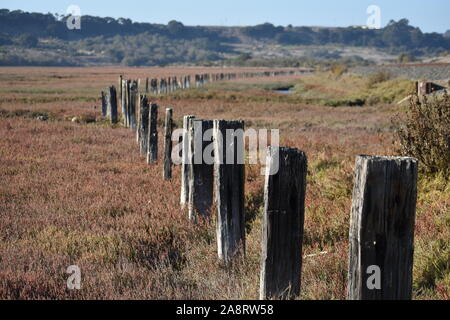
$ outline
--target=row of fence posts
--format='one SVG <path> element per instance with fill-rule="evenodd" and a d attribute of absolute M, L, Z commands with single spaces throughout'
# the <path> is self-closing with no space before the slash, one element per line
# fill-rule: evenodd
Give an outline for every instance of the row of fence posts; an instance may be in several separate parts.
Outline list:
<path fill-rule="evenodd" d="M 239 73 L 207 73 L 194 75 L 195 86 L 191 86 L 191 75 L 181 76 L 177 78 L 176 76 L 163 78 L 145 78 L 145 87 L 143 88 L 140 80 L 124 80 L 122 76 L 119 76 L 118 93 L 115 86 L 108 87 L 106 91 L 101 93 L 102 113 L 102 117 L 108 117 L 112 123 L 118 123 L 118 103 L 122 107 L 123 123 L 125 127 L 130 127 L 135 131 L 137 124 L 137 116 L 138 108 L 137 103 L 140 93 L 151 94 L 155 95 L 160 94 L 165 94 L 194 87 L 202 87 L 208 83 L 213 82 L 246 78 L 263 77 L 270 77 L 288 75 L 297 75 L 310 71 L 302 70 L 281 70 L 279 71 L 243 72 Z"/>
<path fill-rule="evenodd" d="M 123 125 L 133 130 L 136 134 L 136 141 L 139 147 L 140 152 L 146 156 L 146 160 L 149 164 L 157 162 L 158 156 L 158 132 L 157 128 L 158 122 L 158 105 L 155 103 L 150 103 L 146 95 L 139 92 L 138 80 L 125 80 L 121 75 L 119 78 L 119 92 L 117 93 L 114 86 L 109 87 L 107 91 L 101 93 L 102 105 L 102 116 L 109 117 L 112 123 L 118 122 L 117 109 L 117 100 L 121 101 Z M 173 127 L 172 112 L 172 108 L 166 108 L 164 142 L 164 170 L 163 175 L 164 179 L 171 179 L 172 173 L 172 163 L 171 159 L 172 147 L 172 133 Z"/>
<path fill-rule="evenodd" d="M 351 214 L 348 282 L 348 299 L 410 299 L 412 292 L 413 241 L 417 188 L 417 160 L 412 158 L 360 156 L 356 159 L 355 180 Z M 181 187 L 181 204 L 183 208 L 187 205 L 190 219 L 196 221 L 198 216 L 209 217 L 214 204 L 217 211 L 217 243 L 219 259 L 229 264 L 236 255 L 245 254 L 244 171 L 244 158 L 236 159 L 237 155 L 243 155 L 244 137 L 236 135 L 225 144 L 226 131 L 244 129 L 244 121 L 202 120 L 188 114 L 183 120 L 184 133 L 182 150 Z M 291 299 L 299 296 L 302 264 L 302 246 L 304 231 L 305 198 L 307 167 L 307 159 L 305 153 L 294 148 L 280 147 L 269 147 L 267 151 L 262 239 L 262 253 L 260 283 L 260 299 Z M 214 164 L 199 162 L 202 158 L 211 142 L 213 143 Z M 203 134 L 213 127 L 213 137 L 208 137 Z M 271 175 L 273 168 L 278 168 L 278 172 Z M 231 154 L 233 159 L 224 159 Z M 199 139 L 196 135 L 204 137 Z"/>
<path fill-rule="evenodd" d="M 393 157 L 358 156 L 356 162 L 349 235 L 348 299 L 362 300 L 379 299 L 411 299 L 415 213 L 417 193 L 417 172 L 418 162 L 415 158 Z M 245 223 L 244 200 L 245 191 L 244 136 L 234 133 L 244 128 L 244 121 L 211 120 L 199 119 L 192 115 L 185 115 L 183 119 L 183 135 L 181 139 L 181 188 L 180 203 L 182 208 L 187 210 L 189 218 L 194 223 L 200 218 L 210 218 L 215 207 L 218 258 L 228 266 L 235 258 L 245 256 Z M 307 158 L 304 152 L 294 148 L 270 146 L 267 151 L 261 248 L 260 299 L 292 299 L 299 296 L 301 287 L 302 251 L 304 229 Z M 136 131 L 141 152 L 147 155 L 147 163 L 157 162 L 158 142 L 157 117 L 158 105 L 148 102 L 146 95 L 139 95 L 140 116 Z M 165 179 L 171 179 L 172 127 L 172 109 L 168 108 L 165 115 L 163 175 Z M 129 95 L 129 88 L 135 88 L 133 84 L 123 86 L 122 97 Z M 205 161 L 203 155 L 207 152 L 212 153 L 214 161 L 210 163 Z M 113 94 L 114 90 L 110 89 L 106 96 Z M 279 169 L 274 175 L 272 166 Z M 212 131 L 212 135 L 205 136 L 206 132 Z M 224 137 L 228 138 L 231 131 L 231 142 Z M 130 128 L 133 122 L 129 115 Z M 128 105 L 124 111 L 132 109 Z"/>

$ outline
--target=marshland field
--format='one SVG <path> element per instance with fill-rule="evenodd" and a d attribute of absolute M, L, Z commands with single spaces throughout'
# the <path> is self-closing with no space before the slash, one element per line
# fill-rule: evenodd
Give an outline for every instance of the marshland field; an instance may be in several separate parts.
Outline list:
<path fill-rule="evenodd" d="M 141 67 L 1 67 L 0 72 L 0 299 L 258 299 L 264 178 L 260 173 L 260 165 L 245 165 L 246 256 L 226 269 L 217 259 L 214 219 L 194 224 L 188 220 L 186 212 L 180 208 L 180 166 L 174 166 L 172 181 L 162 180 L 162 151 L 158 163 L 149 166 L 137 148 L 135 132 L 119 124 L 112 125 L 101 117 L 100 92 L 108 86 L 117 85 L 119 74 L 128 79 L 173 76 L 206 72 L 222 72 L 220 68 L 174 67 L 161 68 Z M 373 75 L 353 75 L 335 68 L 309 74 L 224 81 L 150 98 L 159 105 L 159 139 L 162 147 L 164 108 L 172 107 L 175 125 L 181 127 L 183 115 L 191 114 L 204 119 L 244 120 L 247 128 L 280 129 L 280 145 L 295 147 L 305 152 L 308 160 L 302 282 L 300 299 L 346 299 L 349 223 L 356 155 L 399 155 L 399 145 L 395 124 L 404 118 L 408 103 L 397 104 L 414 90 L 414 82 L 380 73 Z M 450 187 L 444 174 L 419 172 L 415 235 L 413 299 L 450 299 L 449 226 Z M 75 264 L 82 269 L 82 290 L 67 290 L 66 267 Z M 248 68 L 227 68 L 226 72 L 253 70 Z M 290 94 L 276 92 L 280 88 L 290 88 Z"/>

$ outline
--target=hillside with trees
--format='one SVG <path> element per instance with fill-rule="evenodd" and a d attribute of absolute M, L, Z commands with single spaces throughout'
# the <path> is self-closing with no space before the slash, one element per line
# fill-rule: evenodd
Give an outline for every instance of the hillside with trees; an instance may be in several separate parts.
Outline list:
<path fill-rule="evenodd" d="M 82 16 L 80 30 L 69 30 L 66 25 L 68 16 L 64 16 L 0 9 L 0 65 L 109 65 L 146 66 L 189 63 L 204 64 L 212 63 L 257 64 L 252 57 L 252 52 L 242 52 L 240 45 L 244 44 L 257 45 L 276 45 L 287 49 L 297 46 L 344 46 L 373 48 L 396 56 L 402 54 L 413 58 L 428 55 L 438 55 L 450 50 L 450 34 L 424 33 L 418 28 L 410 25 L 408 20 L 391 21 L 386 27 L 377 30 L 360 27 L 330 28 L 283 26 L 275 26 L 269 23 L 246 27 L 187 26 L 177 21 L 170 21 L 167 25 L 135 22 L 129 19 L 121 18 L 117 19 L 106 17 Z M 335 60 L 344 59 L 337 50 L 314 51 L 313 57 L 304 57 L 280 56 L 272 64 L 285 65 L 305 64 L 310 59 Z M 355 58 L 346 60 L 360 64 L 361 59 Z"/>

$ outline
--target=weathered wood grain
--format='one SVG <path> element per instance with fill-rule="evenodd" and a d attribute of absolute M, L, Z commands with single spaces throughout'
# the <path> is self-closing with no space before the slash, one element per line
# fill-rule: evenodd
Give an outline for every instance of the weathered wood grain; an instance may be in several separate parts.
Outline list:
<path fill-rule="evenodd" d="M 106 94 L 103 90 L 101 93 L 101 113 L 103 117 L 106 117 L 107 115 L 107 99 Z"/>
<path fill-rule="evenodd" d="M 262 245 L 260 287 L 260 299 L 293 299 L 300 294 L 301 273 L 302 265 L 302 245 L 304 225 L 307 164 L 306 155 L 297 149 L 284 147 L 269 147 L 267 153 L 265 184 L 264 198 L 265 202 L 262 231 Z"/>
<path fill-rule="evenodd" d="M 223 260 L 226 264 L 230 263 L 236 255 L 245 254 L 245 224 L 244 201 L 244 168 L 243 135 L 232 136 L 231 140 L 227 142 L 227 128 L 231 131 L 236 132 L 235 130 L 244 129 L 244 121 L 236 121 L 214 120 L 214 171 L 215 179 L 214 183 L 215 197 L 215 204 L 217 208 L 217 222 L 216 227 L 218 251 L 219 259 Z"/>
<path fill-rule="evenodd" d="M 139 96 L 138 89 L 138 85 L 137 81 L 131 81 L 130 86 L 129 94 L 128 113 L 128 122 L 129 126 L 133 131 L 137 130 L 136 111 L 136 106 L 137 100 Z"/>
<path fill-rule="evenodd" d="M 145 155 L 148 153 L 148 146 L 149 124 L 149 109 L 150 109 L 147 97 L 144 95 L 145 96 L 141 96 L 140 102 L 141 108 L 139 126 L 139 140 L 140 152 Z"/>
<path fill-rule="evenodd" d="M 190 123 L 189 127 L 191 134 L 189 135 L 191 138 L 189 142 L 190 153 L 192 162 L 189 166 L 189 217 L 191 221 L 196 221 L 198 216 L 206 218 L 210 216 L 213 202 L 214 161 L 212 156 L 210 163 L 203 156 L 206 148 L 212 146 L 212 137 L 213 121 L 209 120 L 189 119 Z"/>
<path fill-rule="evenodd" d="M 411 158 L 359 156 L 356 160 L 356 174 L 353 195 L 350 226 L 350 233 L 348 299 L 357 300 L 388 300 L 411 299 L 412 291 L 412 281 L 414 228 L 417 191 L 417 178 L 418 160 Z M 380 288 L 370 288 L 368 284 L 373 273 L 368 271 L 369 266 L 378 266 L 381 272 Z"/>
<path fill-rule="evenodd" d="M 181 183 L 180 204 L 183 209 L 185 205 L 189 200 L 189 172 L 190 168 L 189 165 L 190 161 L 189 148 L 189 124 L 190 119 L 196 118 L 192 115 L 185 115 L 183 118 L 183 131 L 181 153 Z"/>
<path fill-rule="evenodd" d="M 172 157 L 171 159 L 172 151 L 172 134 L 173 124 L 172 115 L 173 111 L 172 108 L 166 108 L 165 119 L 164 143 L 164 167 L 163 176 L 165 180 L 170 180 L 172 177 Z"/>
<path fill-rule="evenodd" d="M 107 116 L 109 116 L 111 123 L 117 123 L 117 98 L 116 87 L 112 86 L 108 88 L 107 95 Z"/>
<path fill-rule="evenodd" d="M 128 127 L 128 103 L 129 97 L 128 99 L 129 91 L 129 81 L 127 80 L 123 80 L 122 83 L 122 98 L 121 102 L 122 106 L 122 111 L 123 123 L 124 127 Z"/>
<path fill-rule="evenodd" d="M 147 163 L 154 163 L 157 161 L 158 155 L 158 138 L 157 123 L 158 109 L 158 105 L 154 103 L 153 102 L 150 106 L 149 117 L 149 127 L 148 142 L 148 146 Z"/>

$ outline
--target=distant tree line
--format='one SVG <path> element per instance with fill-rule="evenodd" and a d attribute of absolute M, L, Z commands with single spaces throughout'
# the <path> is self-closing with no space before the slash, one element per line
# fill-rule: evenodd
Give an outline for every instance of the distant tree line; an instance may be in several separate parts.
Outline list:
<path fill-rule="evenodd" d="M 27 33 L 31 34 L 37 37 L 53 37 L 65 40 L 77 40 L 100 36 L 131 35 L 135 35 L 143 33 L 150 33 L 177 39 L 209 38 L 216 40 L 221 40 L 221 35 L 211 30 L 207 27 L 195 27 L 185 26 L 180 22 L 174 21 L 170 21 L 167 25 L 135 22 L 129 19 L 121 18 L 117 19 L 106 17 L 105 18 L 85 15 L 82 16 L 82 26 L 80 30 L 68 30 L 66 23 L 69 16 L 61 16 L 50 14 L 32 13 L 24 12 L 20 10 L 10 11 L 7 9 L 0 9 L 0 33 L 12 37 L 18 36 Z"/>
<path fill-rule="evenodd" d="M 363 27 L 329 28 L 296 27 L 288 26 L 287 28 L 281 27 L 277 27 L 269 23 L 244 28 L 243 33 L 253 38 L 264 39 L 275 39 L 276 42 L 287 45 L 311 45 L 340 44 L 352 46 L 364 46 L 388 49 L 398 53 L 407 51 L 414 55 L 419 55 L 431 51 L 440 51 L 450 49 L 450 29 L 445 35 L 437 33 L 424 33 L 417 27 L 410 26 L 408 19 L 401 19 L 398 22 L 391 20 L 386 27 L 379 29 L 371 29 Z"/>
<path fill-rule="evenodd" d="M 284 45 L 342 45 L 380 48 L 395 54 L 403 54 L 402 61 L 413 61 L 415 56 L 426 54 L 437 54 L 450 50 L 450 29 L 446 34 L 432 33 L 424 33 L 418 28 L 409 25 L 408 20 L 391 21 L 385 28 L 376 30 L 359 27 L 335 28 L 288 27 L 277 26 L 267 23 L 249 27 L 221 27 L 187 26 L 174 20 L 166 24 L 139 23 L 123 18 L 116 19 L 107 17 L 82 16 L 81 30 L 69 30 L 65 24 L 69 16 L 24 12 L 19 10 L 11 11 L 0 8 L 0 49 L 0 65 L 12 63 L 23 63 L 24 59 L 28 59 L 26 63 L 32 63 L 33 56 L 22 57 L 14 50 L 7 50 L 8 46 L 64 52 L 66 56 L 59 61 L 63 63 L 77 64 L 74 58 L 82 52 L 92 52 L 107 58 L 112 63 L 134 66 L 143 65 L 161 65 L 173 63 L 216 61 L 233 61 L 238 65 L 263 64 L 265 62 L 242 58 L 229 60 L 228 55 L 239 55 L 232 45 L 252 39 L 259 41 Z M 338 60 L 342 58 L 338 52 L 323 50 L 318 50 L 309 60 L 317 58 L 332 60 Z M 289 64 L 297 62 L 284 61 Z"/>

